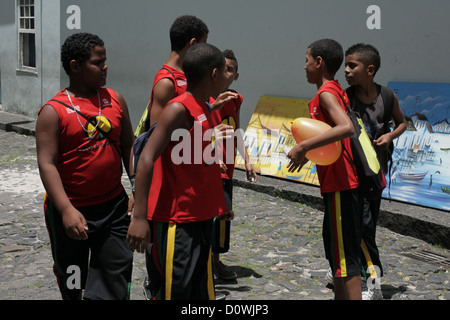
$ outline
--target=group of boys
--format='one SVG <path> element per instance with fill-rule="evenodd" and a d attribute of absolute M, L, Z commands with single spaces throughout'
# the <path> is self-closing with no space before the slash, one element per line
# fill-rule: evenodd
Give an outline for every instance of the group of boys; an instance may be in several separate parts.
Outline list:
<path fill-rule="evenodd" d="M 184 139 L 194 140 L 198 131 L 202 134 L 201 155 L 211 147 L 211 138 L 220 159 L 227 159 L 226 153 L 237 149 L 245 160 L 248 181 L 256 182 L 257 176 L 251 164 L 241 136 L 233 134 L 239 127 L 239 113 L 243 96 L 228 88 L 238 77 L 238 63 L 231 49 L 222 51 L 206 43 L 209 30 L 204 22 L 193 16 L 181 16 L 175 20 L 170 30 L 171 52 L 168 60 L 155 77 L 149 103 L 134 135 L 125 99 L 118 92 L 105 88 L 107 72 L 106 51 L 103 41 L 93 34 L 80 33 L 70 36 L 62 46 L 61 60 L 71 83 L 40 109 L 36 130 L 36 139 L 39 169 L 46 192 L 44 205 L 46 222 L 52 246 L 54 270 L 63 299 L 129 299 L 133 252 L 145 253 L 148 276 L 144 284 L 147 299 L 216 299 L 213 274 L 228 279 L 237 277 L 220 262 L 219 255 L 229 250 L 230 223 L 234 215 L 232 208 L 232 184 L 234 161 L 204 162 L 194 158 L 199 150 L 194 142 L 184 151 L 193 160 L 175 164 L 172 157 Z M 336 299 L 361 299 L 361 266 L 381 265 L 375 240 L 375 228 L 381 199 L 369 202 L 359 192 L 356 170 L 351 158 L 343 154 L 333 165 L 317 167 L 322 194 L 326 205 L 323 235 L 326 255 L 332 271 Z M 317 95 L 310 103 L 311 117 L 329 123 L 334 128 L 326 133 L 301 143 L 289 152 L 289 171 L 299 170 L 307 161 L 305 154 L 310 150 L 339 140 L 350 150 L 348 138 L 354 130 L 345 112 L 347 95 L 334 78 L 343 61 L 342 47 L 336 41 L 325 39 L 313 43 L 307 50 L 305 70 L 309 82 L 317 85 Z M 372 126 L 367 128 L 381 154 L 407 128 L 396 98 L 391 110 L 395 125 L 393 132 L 380 130 L 387 119 L 380 98 L 380 87 L 372 81 L 380 65 L 378 52 L 372 46 L 360 44 L 350 48 L 346 55 L 346 79 L 354 89 L 352 108 L 357 108 Z M 132 149 L 134 138 L 156 124 L 155 128 L 141 154 L 137 168 L 133 168 Z M 129 199 L 121 182 L 123 166 L 129 177 L 135 176 L 135 193 Z M 81 268 L 81 287 L 70 286 L 70 267 L 75 265 Z M 171 133 L 184 128 L 185 136 L 175 142 Z M 233 148 L 228 148 L 226 141 L 231 139 Z"/>
<path fill-rule="evenodd" d="M 344 54 L 341 44 L 330 39 L 322 39 L 313 43 L 307 48 L 305 69 L 308 82 L 316 85 L 318 90 L 315 96 L 309 103 L 311 118 L 328 123 L 333 129 L 296 145 L 288 154 L 290 172 L 299 171 L 307 161 L 306 153 L 310 150 L 341 140 L 344 150 L 336 162 L 328 166 L 317 166 L 317 172 L 325 209 L 323 227 L 323 238 L 326 256 L 330 265 L 331 281 L 334 286 L 335 298 L 341 300 L 359 300 L 363 298 L 367 300 L 382 299 L 381 287 L 376 286 L 383 274 L 375 237 L 377 220 L 381 202 L 381 194 L 374 200 L 367 199 L 362 193 L 359 187 L 360 183 L 353 157 L 349 137 L 353 135 L 355 129 L 346 111 L 349 106 L 360 114 L 367 133 L 372 140 L 383 169 L 387 173 L 388 150 L 393 140 L 402 134 L 406 129 L 406 121 L 394 94 L 393 104 L 385 107 L 381 92 L 381 87 L 374 82 L 374 77 L 381 65 L 379 53 L 373 46 L 365 44 L 357 44 L 349 48 L 345 54 L 345 77 L 351 87 L 345 92 L 334 77 L 344 61 Z M 394 121 L 394 130 L 390 130 L 391 117 Z M 361 273 L 364 280 L 361 284 Z"/>

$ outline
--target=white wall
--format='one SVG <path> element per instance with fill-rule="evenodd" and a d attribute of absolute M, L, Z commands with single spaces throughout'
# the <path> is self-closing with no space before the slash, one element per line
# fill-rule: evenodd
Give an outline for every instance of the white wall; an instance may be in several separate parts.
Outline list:
<path fill-rule="evenodd" d="M 0 8 L 0 60 L 2 95 L 2 107 L 4 111 L 35 116 L 41 107 L 60 86 L 59 60 L 60 36 L 59 4 L 58 0 L 35 1 L 36 56 L 36 72 L 31 72 L 18 70 L 18 36 L 16 16 L 16 1 L 12 0 L 2 1 Z"/>
<path fill-rule="evenodd" d="M 122 92 L 130 107 L 134 127 L 148 101 L 154 74 L 167 59 L 170 50 L 169 37 L 169 28 L 177 16 L 185 14 L 196 15 L 207 23 L 210 30 L 209 42 L 223 49 L 229 48 L 234 50 L 240 63 L 240 79 L 234 86 L 244 97 L 241 126 L 245 127 L 261 95 L 267 95 L 311 99 L 317 90 L 306 81 L 303 68 L 306 48 L 312 41 L 326 37 L 337 39 L 345 49 L 356 42 L 367 42 L 376 46 L 382 55 L 382 66 L 376 80 L 382 84 L 393 81 L 449 82 L 450 63 L 448 58 L 450 21 L 447 16 L 450 11 L 450 2 L 446 0 L 392 0 L 282 0 L 278 1 L 260 0 L 186 0 L 134 0 L 130 1 L 116 0 L 60 0 L 60 44 L 54 44 L 54 32 L 43 37 L 45 55 L 52 64 L 48 72 L 42 72 L 45 82 L 49 76 L 53 77 L 43 91 L 49 92 L 56 77 L 53 68 L 60 68 L 59 47 L 68 35 L 75 32 L 90 32 L 99 34 L 106 41 L 109 69 L 108 86 Z M 77 5 L 81 10 L 81 29 L 69 30 L 65 21 L 71 16 L 66 11 L 70 5 Z M 369 5 L 378 5 L 381 11 L 381 29 L 369 30 L 365 22 L 372 16 L 366 12 Z M 9 84 L 5 84 L 5 59 L 2 53 L 0 57 L 2 65 L 2 88 L 4 98 Z M 342 67 L 337 77 L 342 85 L 346 86 Z M 67 85 L 65 74 L 62 71 L 60 87 Z M 56 19 L 42 24 L 49 29 L 56 23 Z M 5 0 L 0 5 L 0 17 L 4 16 Z M 0 21 L 0 28 L 4 28 Z"/>

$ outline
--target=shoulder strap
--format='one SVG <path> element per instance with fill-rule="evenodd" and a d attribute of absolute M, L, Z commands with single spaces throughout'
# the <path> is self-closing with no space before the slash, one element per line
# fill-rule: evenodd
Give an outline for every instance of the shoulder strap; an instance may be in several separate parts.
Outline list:
<path fill-rule="evenodd" d="M 50 100 L 51 101 L 56 102 L 67 108 L 72 110 L 76 113 L 81 116 L 91 124 L 95 127 L 96 125 L 96 123 L 85 115 L 71 106 L 61 101 L 54 99 Z M 110 137 L 109 136 L 109 132 L 107 132 L 103 131 L 100 127 L 97 127 L 97 131 L 100 131 L 113 145 L 120 155 L 121 155 L 121 152 L 117 146 L 114 140 Z"/>
<path fill-rule="evenodd" d="M 352 122 L 353 125 L 356 125 L 353 122 L 352 116 L 356 117 L 355 113 L 352 110 L 350 106 L 350 102 L 349 101 L 345 101 L 344 97 L 335 89 L 333 88 L 329 88 L 335 91 L 346 106 L 347 109 L 346 112 Z M 346 153 L 348 158 L 354 163 L 353 155 L 352 157 L 349 152 L 345 146 L 343 142 L 342 144 L 342 147 Z M 332 122 L 327 112 L 322 106 L 319 101 L 319 106 L 324 113 L 329 122 Z M 347 98 L 349 98 L 347 93 Z"/>
<path fill-rule="evenodd" d="M 175 92 L 175 96 L 179 95 L 178 94 L 177 83 L 176 78 L 173 72 L 167 68 L 165 67 L 161 68 L 165 70 L 166 70 L 172 75 L 174 84 Z"/>
<path fill-rule="evenodd" d="M 385 119 L 384 124 L 385 122 L 385 129 L 389 123 L 392 117 L 392 112 L 394 104 L 394 95 L 393 91 L 389 88 L 384 86 L 380 86 L 380 90 L 383 102 L 384 108 Z"/>
<path fill-rule="evenodd" d="M 354 93 L 355 88 L 352 86 L 351 86 L 346 89 L 346 93 L 348 97 L 351 105 L 354 105 L 351 102 L 353 102 L 354 96 L 355 96 Z"/>

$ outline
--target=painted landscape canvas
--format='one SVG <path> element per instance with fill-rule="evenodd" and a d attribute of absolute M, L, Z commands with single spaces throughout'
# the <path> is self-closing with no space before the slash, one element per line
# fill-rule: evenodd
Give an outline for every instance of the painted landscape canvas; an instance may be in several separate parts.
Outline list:
<path fill-rule="evenodd" d="M 394 148 L 392 168 L 388 180 L 388 186 L 383 193 L 383 197 L 449 211 L 450 208 L 450 83 L 396 82 L 389 82 L 388 86 L 395 92 L 399 100 L 399 104 L 408 122 L 408 129 L 404 134 L 394 141 Z"/>

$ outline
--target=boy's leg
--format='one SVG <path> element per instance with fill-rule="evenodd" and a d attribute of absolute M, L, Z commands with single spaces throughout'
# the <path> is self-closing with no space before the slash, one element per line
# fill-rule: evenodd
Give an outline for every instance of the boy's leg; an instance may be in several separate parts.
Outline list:
<path fill-rule="evenodd" d="M 133 253 L 125 239 L 130 221 L 127 210 L 128 204 L 128 196 L 123 192 L 119 197 L 104 204 L 90 208 L 86 215 L 89 228 L 89 241 L 91 245 L 91 255 L 89 269 L 84 298 L 94 300 L 125 300 L 129 299 L 132 271 Z"/>
<path fill-rule="evenodd" d="M 361 300 L 361 278 L 358 274 L 357 276 L 353 276 L 342 278 L 335 278 L 334 282 L 335 300 Z"/>
<path fill-rule="evenodd" d="M 383 271 L 378 249 L 376 242 L 376 229 L 380 206 L 381 202 L 381 198 L 371 201 L 364 199 L 364 205 L 362 225 L 362 238 L 361 247 L 362 253 L 361 257 L 364 271 L 367 279 L 370 275 L 373 278 L 379 278 L 383 276 Z"/>
<path fill-rule="evenodd" d="M 323 229 L 323 236 L 326 255 L 334 275 L 335 283 L 338 287 L 336 296 L 341 298 L 341 284 L 346 296 L 354 296 L 354 291 L 358 289 L 360 295 L 361 288 L 360 285 L 361 263 L 360 255 L 361 235 L 361 226 L 362 210 L 359 191 L 356 189 L 351 190 L 324 194 L 325 211 Z M 356 289 L 355 285 L 357 282 L 360 284 Z M 359 282 L 353 279 L 358 278 Z"/>
<path fill-rule="evenodd" d="M 213 254 L 213 263 L 214 273 L 216 276 L 225 280 L 233 280 L 237 278 L 236 273 L 228 270 L 224 264 L 220 262 L 220 254 L 228 252 L 230 244 L 231 221 L 222 220 L 216 217 L 213 222 L 212 248 Z M 232 199 L 233 187 L 232 180 L 228 179 L 222 179 L 225 201 L 226 205 L 229 210 L 232 210 Z"/>
<path fill-rule="evenodd" d="M 157 299 L 168 300 L 208 299 L 215 300 L 212 272 L 211 249 L 211 242 L 212 220 L 202 222 L 173 224 L 175 223 L 157 223 L 155 239 L 153 250 L 153 259 L 160 272 L 161 284 L 160 289 L 157 295 Z"/>
<path fill-rule="evenodd" d="M 168 224 L 164 223 L 160 223 L 149 221 L 149 225 L 151 232 L 151 244 L 147 246 L 146 253 L 146 265 L 148 276 L 147 299 L 150 300 L 161 300 L 161 288 L 163 279 L 160 258 L 161 254 L 162 232 Z"/>
<path fill-rule="evenodd" d="M 82 290 L 85 286 L 87 275 L 87 269 L 89 253 L 89 245 L 87 241 L 74 240 L 68 237 L 63 226 L 61 216 L 47 196 L 44 202 L 45 221 L 49 235 L 54 263 L 53 269 L 63 300 L 80 300 L 82 295 Z M 80 277 L 78 280 L 76 272 L 80 271 Z M 73 265 L 76 269 L 67 269 Z"/>

